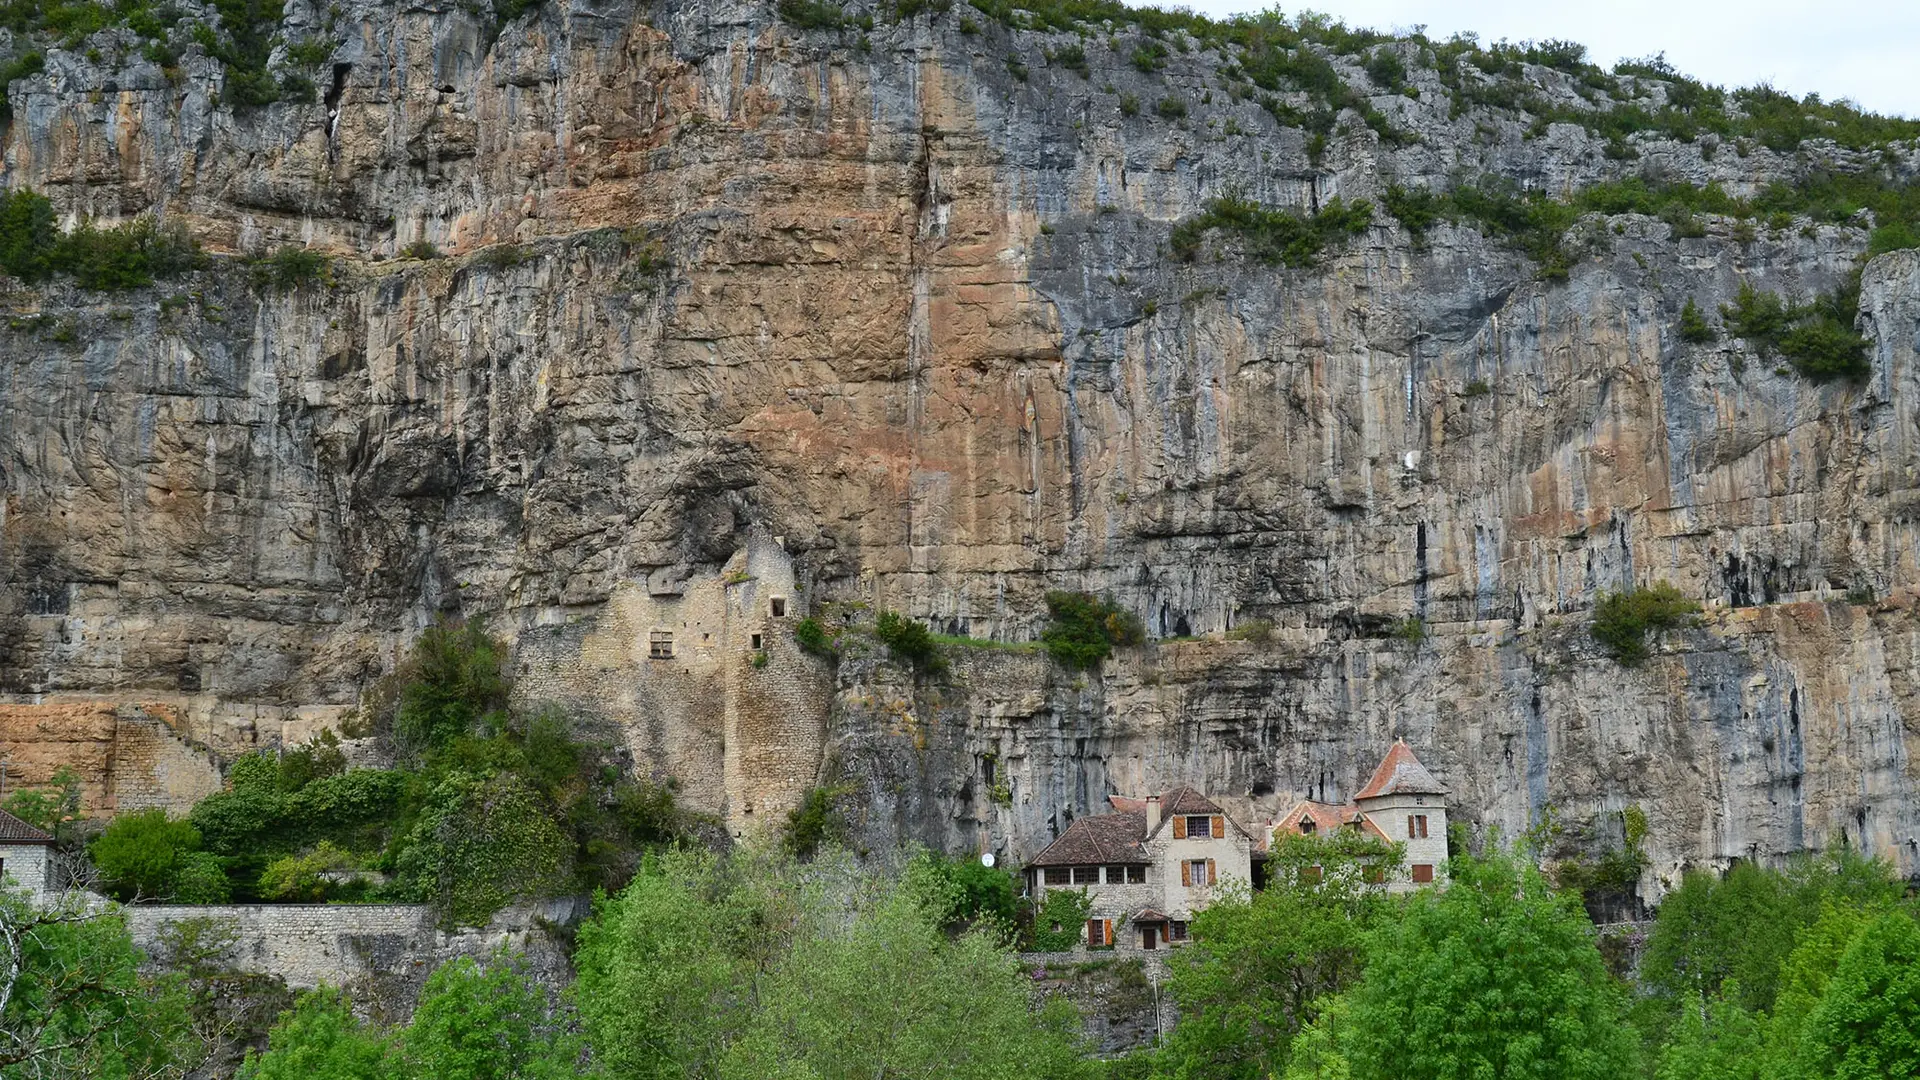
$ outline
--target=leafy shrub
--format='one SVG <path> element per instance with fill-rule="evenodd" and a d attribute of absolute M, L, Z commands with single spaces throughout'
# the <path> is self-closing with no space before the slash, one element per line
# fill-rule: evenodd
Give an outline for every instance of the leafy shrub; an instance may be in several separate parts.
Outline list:
<path fill-rule="evenodd" d="M 1389 186 L 1382 195 L 1381 200 L 1388 212 L 1394 216 L 1409 233 L 1417 245 L 1423 245 L 1426 232 L 1443 217 L 1443 198 L 1424 188 L 1408 188 L 1395 184 Z"/>
<path fill-rule="evenodd" d="M 405 746 L 416 750 L 445 744 L 450 738 L 473 731 L 483 719 L 497 715 L 505 708 L 508 684 L 502 669 L 504 649 L 475 622 L 440 622 L 424 631 L 398 676 L 405 682 L 393 721 L 393 732 Z"/>
<path fill-rule="evenodd" d="M 810 654 L 831 659 L 837 657 L 838 653 L 834 638 L 819 620 L 811 616 L 797 621 L 793 632 L 796 641 L 803 650 Z"/>
<path fill-rule="evenodd" d="M 1692 298 L 1688 298 L 1681 311 L 1678 324 L 1678 333 L 1682 341 L 1691 344 L 1708 344 L 1717 340 L 1718 334 L 1708 323 Z"/>
<path fill-rule="evenodd" d="M 434 902 L 449 925 L 480 925 L 514 899 L 552 895 L 565 885 L 571 848 L 540 796 L 524 778 L 514 773 L 481 774 L 455 770 L 439 779 L 395 863 L 400 892 L 415 899 Z"/>
<path fill-rule="evenodd" d="M 1314 266 L 1323 251 L 1331 245 L 1364 233 L 1372 222 L 1372 206 L 1364 200 L 1348 204 L 1336 197 L 1311 217 L 1288 211 L 1268 210 L 1248 200 L 1232 197 L 1213 199 L 1204 213 L 1181 223 L 1173 230 L 1169 243 L 1176 256 L 1189 262 L 1197 256 L 1206 232 L 1217 229 L 1235 234 L 1245 243 L 1249 253 L 1262 261 L 1300 268 Z"/>
<path fill-rule="evenodd" d="M 937 644 L 924 623 L 887 611 L 880 614 L 876 621 L 874 633 L 876 638 L 885 644 L 893 657 L 924 673 L 937 672 L 945 666 Z"/>
<path fill-rule="evenodd" d="M 409 259 L 430 260 L 441 258 L 442 254 L 436 245 L 429 240 L 421 239 L 410 243 L 402 248 L 399 252 L 400 257 Z"/>
<path fill-rule="evenodd" d="M 1366 71 L 1373 84 L 1386 90 L 1397 91 L 1406 81 L 1407 71 L 1404 63 L 1397 51 L 1389 47 L 1378 49 L 1371 55 L 1366 66 Z"/>
<path fill-rule="evenodd" d="M 197 246 L 179 222 L 162 225 L 146 217 L 104 230 L 85 222 L 58 241 L 52 250 L 52 267 L 71 275 L 82 288 L 106 291 L 139 288 L 152 284 L 155 278 L 176 275 L 199 267 L 203 261 Z"/>
<path fill-rule="evenodd" d="M 303 854 L 280 858 L 269 865 L 260 880 L 260 892 L 273 900 L 317 902 L 325 898 L 332 883 L 323 875 L 351 867 L 353 862 L 351 854 L 324 839 L 311 850 Z"/>
<path fill-rule="evenodd" d="M 1140 111 L 1139 98 L 1130 93 L 1120 95 L 1118 106 L 1122 116 L 1132 117 L 1137 116 Z"/>
<path fill-rule="evenodd" d="M 1866 354 L 1869 342 L 1852 329 L 1859 304 L 1859 277 L 1857 272 L 1847 285 L 1808 304 L 1787 304 L 1776 293 L 1756 291 L 1750 282 L 1744 283 L 1732 304 L 1722 306 L 1721 315 L 1729 333 L 1741 338 L 1763 357 L 1781 355 L 1803 376 L 1817 380 L 1861 377 L 1872 370 Z"/>
<path fill-rule="evenodd" d="M 512 243 L 504 243 L 490 246 L 482 250 L 473 257 L 472 264 L 491 271 L 502 271 L 514 268 L 530 260 L 533 256 L 525 246 Z"/>
<path fill-rule="evenodd" d="M 782 832 L 782 846 L 790 854 L 799 858 L 809 858 L 827 844 L 843 842 L 847 834 L 847 824 L 836 802 L 850 791 L 844 787 L 815 787 L 807 790 L 800 806 L 790 811 Z"/>
<path fill-rule="evenodd" d="M 1046 52 L 1049 63 L 1066 68 L 1084 79 L 1090 78 L 1090 68 L 1083 45 L 1074 43 Z"/>
<path fill-rule="evenodd" d="M 1164 119 L 1175 120 L 1186 117 L 1188 110 L 1186 102 L 1177 96 L 1169 96 L 1160 100 L 1156 106 L 1157 113 Z"/>
<path fill-rule="evenodd" d="M 949 924 L 967 924 L 989 919 L 1008 929 L 1013 927 L 1019 914 L 1014 875 L 1006 871 L 984 865 L 976 858 L 963 855 L 950 858 L 928 856 L 923 866 L 940 884 L 949 902 L 945 920 Z"/>
<path fill-rule="evenodd" d="M 9 276 L 29 284 L 43 280 L 54 270 L 53 252 L 60 235 L 51 201 L 34 192 L 18 189 L 0 195 L 0 267 Z"/>
<path fill-rule="evenodd" d="M 1138 617 L 1106 600 L 1081 592 L 1052 591 L 1045 596 L 1051 622 L 1041 638 L 1050 655 L 1064 666 L 1071 668 L 1094 668 L 1106 659 L 1114 647 L 1136 645 L 1144 640 L 1144 631 Z"/>
<path fill-rule="evenodd" d="M 1169 55 L 1165 44 L 1158 40 L 1149 40 L 1133 50 L 1130 59 L 1133 66 L 1141 72 L 1150 74 L 1165 67 Z"/>
<path fill-rule="evenodd" d="M 125 900 L 174 897 L 183 876 L 197 886 L 204 867 L 188 858 L 201 850 L 201 835 L 189 821 L 171 819 L 163 809 L 157 808 L 118 816 L 89 847 L 89 853 L 115 897 Z"/>
<path fill-rule="evenodd" d="M 253 261 L 253 279 L 257 287 L 285 293 L 308 283 L 328 284 L 331 277 L 331 259 L 323 253 L 287 244 L 271 254 Z"/>
<path fill-rule="evenodd" d="M 1697 603 L 1689 599 L 1668 583 L 1660 582 L 1643 589 L 1605 594 L 1596 606 L 1591 627 L 1591 634 L 1615 660 L 1624 666 L 1637 666 L 1650 655 L 1646 636 L 1690 625 L 1701 609 Z"/>

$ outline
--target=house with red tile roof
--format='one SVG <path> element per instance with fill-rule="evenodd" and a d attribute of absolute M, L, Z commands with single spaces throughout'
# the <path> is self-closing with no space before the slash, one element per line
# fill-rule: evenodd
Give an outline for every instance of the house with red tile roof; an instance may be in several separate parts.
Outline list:
<path fill-rule="evenodd" d="M 1079 818 L 1026 866 L 1027 887 L 1039 910 L 1049 890 L 1084 890 L 1091 903 L 1081 938 L 1090 948 L 1112 947 L 1124 951 L 1161 949 L 1187 941 L 1190 918 L 1228 883 L 1250 886 L 1254 836 L 1203 794 L 1185 786 L 1141 798 L 1110 796 L 1112 812 Z"/>
<path fill-rule="evenodd" d="M 1370 778 L 1347 804 L 1333 804 L 1302 800 L 1272 826 L 1272 833 L 1327 834 L 1342 829 L 1353 829 L 1388 842 L 1406 845 L 1403 876 L 1387 884 L 1390 891 L 1405 891 L 1419 886 L 1444 881 L 1447 853 L 1446 787 L 1427 770 L 1404 740 L 1396 740 Z"/>

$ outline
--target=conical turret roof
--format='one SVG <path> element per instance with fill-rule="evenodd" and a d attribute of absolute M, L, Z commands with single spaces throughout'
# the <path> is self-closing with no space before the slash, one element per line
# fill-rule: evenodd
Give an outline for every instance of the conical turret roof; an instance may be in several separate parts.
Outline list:
<path fill-rule="evenodd" d="M 1446 795 L 1449 791 L 1420 762 L 1404 740 L 1396 740 L 1363 789 L 1355 797 L 1356 801 L 1398 794 L 1415 794 Z"/>

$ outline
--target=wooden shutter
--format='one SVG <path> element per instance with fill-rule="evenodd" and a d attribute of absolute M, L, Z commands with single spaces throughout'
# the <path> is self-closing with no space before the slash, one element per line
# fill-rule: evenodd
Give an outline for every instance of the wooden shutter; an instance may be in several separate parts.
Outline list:
<path fill-rule="evenodd" d="M 1114 943 L 1113 934 L 1113 923 L 1111 919 L 1104 919 L 1104 937 L 1103 944 L 1110 946 Z"/>
<path fill-rule="evenodd" d="M 1087 923 L 1087 939 L 1089 946 L 1097 946 L 1102 944 L 1103 928 L 1101 919 L 1089 919 Z"/>
<path fill-rule="evenodd" d="M 1184 860 L 1180 862 L 1182 885 L 1185 887 L 1192 887 L 1191 874 L 1191 863 Z"/>
<path fill-rule="evenodd" d="M 1217 876 L 1215 860 L 1210 858 L 1206 860 L 1206 875 L 1207 879 L 1206 884 L 1211 885 L 1217 883 Z"/>
<path fill-rule="evenodd" d="M 1214 839 L 1223 839 L 1226 835 L 1223 816 L 1216 815 L 1211 818 L 1211 834 Z"/>
<path fill-rule="evenodd" d="M 1187 838 L 1186 817 L 1183 815 L 1176 815 L 1173 819 L 1173 835 L 1174 839 L 1183 839 Z"/>

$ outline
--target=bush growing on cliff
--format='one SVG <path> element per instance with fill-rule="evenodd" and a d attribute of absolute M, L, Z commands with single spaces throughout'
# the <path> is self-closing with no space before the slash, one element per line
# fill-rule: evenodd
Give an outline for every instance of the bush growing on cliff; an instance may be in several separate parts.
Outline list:
<path fill-rule="evenodd" d="M 794 631 L 795 640 L 806 653 L 833 660 L 838 654 L 834 639 L 829 634 L 825 627 L 817 618 L 809 616 L 800 620 L 795 626 Z"/>
<path fill-rule="evenodd" d="M 1336 197 L 1317 212 L 1308 217 L 1289 211 L 1268 210 L 1253 202 L 1233 196 L 1211 200 L 1205 212 L 1178 225 L 1170 236 L 1169 245 L 1176 256 L 1189 262 L 1197 257 L 1206 234 L 1215 229 L 1239 236 L 1250 255 L 1265 262 L 1300 268 L 1313 267 L 1324 250 L 1349 238 L 1363 234 L 1372 224 L 1372 206 L 1364 200 L 1348 204 Z"/>
<path fill-rule="evenodd" d="M 253 261 L 253 279 L 256 287 L 277 292 L 287 292 L 309 283 L 328 284 L 331 278 L 331 261 L 324 253 L 286 244 L 270 254 Z"/>
<path fill-rule="evenodd" d="M 1688 298 L 1681 311 L 1678 323 L 1678 334 L 1682 341 L 1691 344 L 1708 344 L 1717 340 L 1718 334 L 1708 323 L 1692 298 Z"/>
<path fill-rule="evenodd" d="M 809 858 L 824 846 L 843 842 L 847 833 L 847 823 L 837 804 L 838 800 L 850 792 L 850 788 L 842 786 L 824 786 L 807 789 L 800 806 L 790 811 L 782 831 L 782 846 L 786 852 L 797 858 Z"/>
<path fill-rule="evenodd" d="M 1595 608 L 1591 628 L 1592 635 L 1615 660 L 1624 666 L 1637 666 L 1651 655 L 1647 637 L 1690 625 L 1701 610 L 1699 604 L 1686 597 L 1670 584 L 1661 581 L 1644 589 L 1610 592 L 1603 596 Z"/>
<path fill-rule="evenodd" d="M 1848 283 L 1832 293 L 1823 295 L 1806 304 L 1787 303 L 1776 293 L 1755 290 L 1750 282 L 1743 283 L 1733 303 L 1721 306 L 1721 315 L 1729 333 L 1746 341 L 1761 357 L 1782 356 L 1802 375 L 1816 380 L 1862 377 L 1871 371 L 1866 352 L 1870 342 L 1852 329 L 1859 305 L 1860 279 L 1857 270 Z"/>
<path fill-rule="evenodd" d="M 1108 657 L 1114 647 L 1137 645 L 1145 639 L 1144 630 L 1138 617 L 1108 601 L 1086 593 L 1056 591 L 1047 593 L 1046 602 L 1052 622 L 1042 635 L 1042 640 L 1051 656 L 1065 667 L 1088 669 L 1096 667 Z"/>
<path fill-rule="evenodd" d="M 394 677 L 402 683 L 393 717 L 393 733 L 403 746 L 415 751 L 442 746 L 456 737 L 474 732 L 484 720 L 496 727 L 504 713 L 509 685 L 503 671 L 504 650 L 475 622 L 439 622 L 426 630 Z"/>
<path fill-rule="evenodd" d="M 890 654 L 896 659 L 909 665 L 919 673 L 936 674 L 945 668 L 945 661 L 926 624 L 891 611 L 881 612 L 876 621 L 874 632 L 876 638 L 888 647 Z"/>

